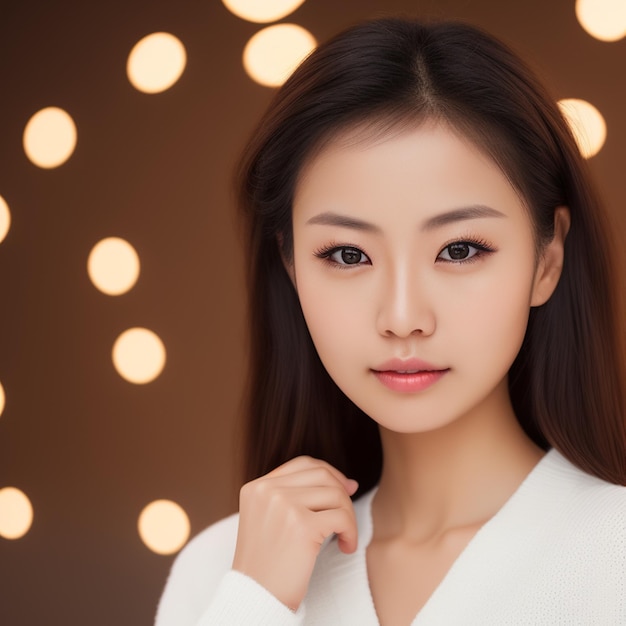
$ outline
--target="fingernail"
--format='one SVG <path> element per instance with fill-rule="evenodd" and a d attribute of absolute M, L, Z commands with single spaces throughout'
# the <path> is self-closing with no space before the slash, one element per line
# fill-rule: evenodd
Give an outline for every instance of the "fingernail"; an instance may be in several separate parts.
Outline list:
<path fill-rule="evenodd" d="M 353 494 L 357 491 L 358 487 L 358 483 L 356 480 L 352 479 L 348 479 L 348 483 L 347 488 L 348 486 L 348 491 L 351 495 Z"/>

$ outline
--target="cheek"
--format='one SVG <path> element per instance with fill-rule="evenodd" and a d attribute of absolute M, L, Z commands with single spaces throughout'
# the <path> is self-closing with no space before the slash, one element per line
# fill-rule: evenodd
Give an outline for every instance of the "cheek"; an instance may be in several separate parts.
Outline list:
<path fill-rule="evenodd" d="M 336 344 L 344 336 L 348 336 L 350 332 L 357 324 L 359 309 L 350 303 L 346 303 L 326 291 L 307 288 L 306 290 L 299 292 L 300 302 L 307 325 L 316 345 Z"/>
<path fill-rule="evenodd" d="M 321 360 L 332 375 L 337 363 L 351 358 L 367 333 L 365 326 L 365 312 L 363 298 L 359 298 L 348 289 L 342 288 L 341 281 L 332 281 L 324 280 L 314 272 L 297 272 L 298 284 L 298 295 L 305 320 L 313 341 Z"/>
<path fill-rule="evenodd" d="M 492 277 L 466 298 L 459 294 L 464 303 L 463 312 L 458 318 L 464 322 L 455 326 L 451 323 L 439 326 L 458 329 L 454 339 L 460 347 L 464 346 L 480 358 L 480 354 L 490 354 L 494 367 L 507 369 L 519 352 L 525 334 L 529 316 L 532 281 L 531 273 L 519 270 Z"/>

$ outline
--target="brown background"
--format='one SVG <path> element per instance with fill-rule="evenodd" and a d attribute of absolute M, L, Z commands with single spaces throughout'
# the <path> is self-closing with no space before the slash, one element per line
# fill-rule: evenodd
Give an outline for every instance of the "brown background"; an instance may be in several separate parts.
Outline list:
<path fill-rule="evenodd" d="M 35 515 L 32 530 L 19 541 L 0 540 L 0 623 L 7 626 L 42 624 L 149 625 L 173 557 L 158 556 L 145 548 L 136 531 L 138 513 L 150 501 L 165 497 L 179 502 L 190 515 L 193 534 L 235 508 L 238 483 L 236 441 L 239 400 L 245 373 L 243 263 L 246 252 L 239 245 L 230 188 L 231 170 L 244 140 L 273 93 L 251 81 L 242 70 L 241 54 L 246 41 L 262 27 L 235 17 L 218 0 L 0 1 L 0 193 L 10 205 L 13 220 L 10 234 L 0 246 L 0 378 L 8 398 L 0 423 L 0 486 L 17 486 L 31 498 Z M 620 241 L 626 234 L 624 175 L 626 128 L 625 42 L 601 43 L 584 32 L 575 19 L 574 0 L 310 0 L 285 20 L 303 25 L 320 41 L 360 18 L 396 13 L 463 18 L 491 30 L 524 54 L 551 85 L 555 97 L 579 97 L 591 101 L 604 113 L 609 130 L 606 146 L 589 163 L 612 213 Z M 124 72 L 128 52 L 139 39 L 154 31 L 172 32 L 187 46 L 188 65 L 177 85 L 162 94 L 146 95 L 131 87 Z M 59 106 L 71 113 L 78 127 L 78 147 L 69 161 L 58 169 L 42 170 L 29 163 L 22 149 L 22 129 L 32 114 L 46 106 Z M 137 324 L 158 332 L 169 352 L 164 373 L 153 384 L 134 386 L 121 379 L 112 367 L 109 351 L 121 331 Z M 86 272 L 86 258 L 96 241 L 115 234 L 133 243 L 141 258 L 143 272 L 135 289 L 120 297 L 107 297 L 92 286 Z"/>

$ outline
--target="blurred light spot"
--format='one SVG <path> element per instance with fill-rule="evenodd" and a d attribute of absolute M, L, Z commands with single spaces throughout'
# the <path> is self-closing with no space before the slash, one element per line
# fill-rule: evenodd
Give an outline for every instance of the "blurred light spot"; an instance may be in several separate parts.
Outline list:
<path fill-rule="evenodd" d="M 187 515 L 180 505 L 170 500 L 156 500 L 146 506 L 141 513 L 138 520 L 138 528 L 141 539 L 149 549 L 158 554 L 172 554 L 181 549 L 188 539 L 190 531 L 190 523 Z"/>
<path fill-rule="evenodd" d="M 11 218 L 10 211 L 8 205 L 2 196 L 0 196 L 0 243 L 4 240 L 10 228 Z"/>
<path fill-rule="evenodd" d="M 252 79 L 265 86 L 276 87 L 282 85 L 299 64 L 317 45 L 316 40 L 306 29 L 294 24 L 277 24 L 263 29 L 250 38 L 244 49 L 243 60 L 245 70 Z"/>
<path fill-rule="evenodd" d="M 567 121 L 574 135 L 581 153 L 585 158 L 589 158 L 595 155 L 600 151 L 604 144 L 606 139 L 607 131 L 605 120 L 599 111 L 591 104 L 585 100 L 577 99 L 564 99 L 559 101 L 559 106 Z"/>
<path fill-rule="evenodd" d="M 235 15 L 246 20 L 259 23 L 265 23 L 280 20 L 294 11 L 303 4 L 304 0 L 264 0 L 260 2 L 259 0 L 222 0 L 223 4 Z"/>
<path fill-rule="evenodd" d="M 575 8 L 577 18 L 583 28 L 592 36 L 603 41 L 616 41 L 622 38 L 626 35 L 626 0 L 577 0 Z"/>
<path fill-rule="evenodd" d="M 23 492 L 16 488 L 12 487 L 6 487 L 0 490 L 0 536 L 9 539 L 16 539 L 20 538 L 26 534 L 31 526 L 33 518 L 33 510 L 29 499 Z"/>
<path fill-rule="evenodd" d="M 1 416 L 4 410 L 6 402 L 5 392 L 3 387 L 1 383 L 0 384 L 0 416 Z"/>
<path fill-rule="evenodd" d="M 65 110 L 55 107 L 48 107 L 39 111 L 32 116 L 26 125 L 23 136 L 23 144 L 26 155 L 34 164 L 42 168 L 53 168 L 62 165 L 72 154 L 76 146 L 77 136 L 76 126 L 71 116 Z"/>
<path fill-rule="evenodd" d="M 121 334 L 115 342 L 112 354 L 113 362 L 117 371 L 123 378 L 132 383 L 141 384 L 150 382 L 159 376 L 163 369 L 166 359 L 166 351 L 161 339 L 153 332 L 147 329 L 138 327 L 129 329 Z"/>
<path fill-rule="evenodd" d="M 126 240 L 116 237 L 111 237 L 102 240 L 95 245 L 89 255 L 87 266 L 89 276 L 96 288 L 108 295 L 119 295 L 127 292 L 134 286 L 138 278 L 140 270 L 140 260 L 135 250 Z"/>
<path fill-rule="evenodd" d="M 187 59 L 185 48 L 179 39 L 169 33 L 159 32 L 145 36 L 134 46 L 129 55 L 127 65 L 127 75 L 132 85 L 140 91 L 147 93 L 158 93 L 166 90 L 176 83 L 184 71 Z"/>

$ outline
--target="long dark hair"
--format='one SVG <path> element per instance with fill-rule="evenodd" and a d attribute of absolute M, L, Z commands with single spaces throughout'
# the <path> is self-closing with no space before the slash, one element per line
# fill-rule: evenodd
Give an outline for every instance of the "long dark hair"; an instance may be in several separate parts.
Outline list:
<path fill-rule="evenodd" d="M 307 454 L 326 460 L 359 481 L 361 493 L 374 485 L 380 476 L 382 457 L 377 425 L 339 390 L 320 362 L 306 326 L 296 294 L 283 264 L 292 254 L 291 206 L 298 174 L 307 158 L 338 131 L 364 122 L 382 129 L 427 119 L 441 119 L 480 145 L 497 163 L 525 200 L 535 231 L 538 252 L 553 237 L 554 209 L 563 204 L 570 208 L 572 224 L 566 242 L 563 272 L 558 287 L 546 305 L 532 309 L 523 346 L 508 375 L 513 408 L 525 432 L 542 448 L 554 447 L 585 471 L 617 484 L 626 484 L 626 440 L 623 341 L 616 308 L 617 288 L 604 218 L 589 181 L 586 165 L 556 104 L 525 65 L 506 46 L 471 25 L 453 22 L 427 24 L 405 19 L 384 19 L 356 25 L 316 49 L 278 91 L 244 153 L 237 179 L 240 206 L 246 228 L 251 340 L 251 357 L 247 419 L 246 480 L 254 479 L 296 455 Z"/>

